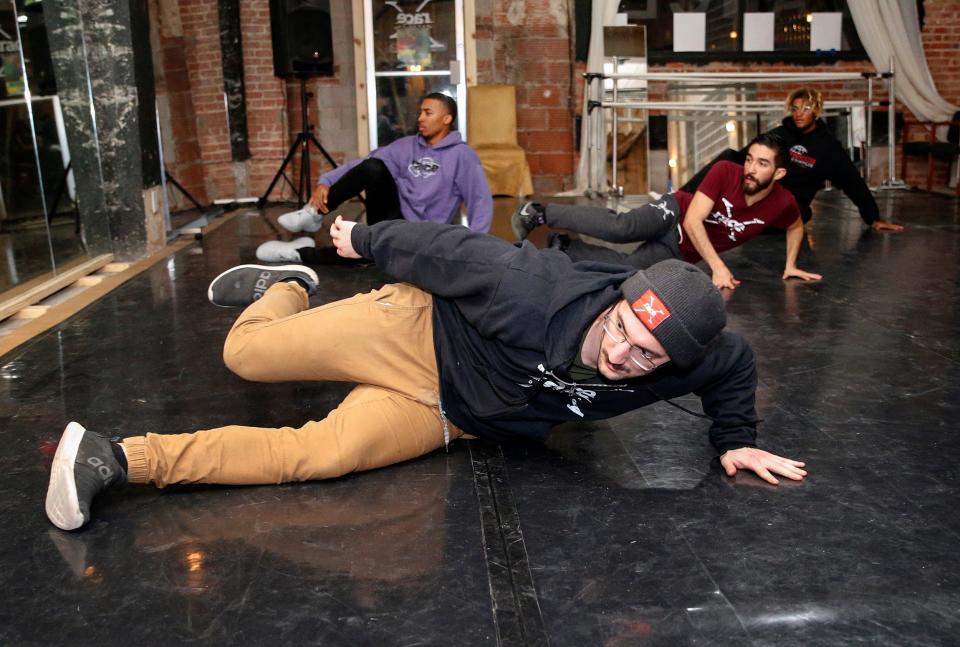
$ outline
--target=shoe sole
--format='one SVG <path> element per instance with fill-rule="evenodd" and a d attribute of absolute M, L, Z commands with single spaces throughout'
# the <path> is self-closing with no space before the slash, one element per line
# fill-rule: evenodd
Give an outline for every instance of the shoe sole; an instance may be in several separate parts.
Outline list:
<path fill-rule="evenodd" d="M 213 301 L 213 286 L 224 276 L 236 270 L 244 268 L 251 268 L 261 270 L 281 271 L 285 270 L 299 272 L 307 274 L 311 278 L 315 285 L 319 285 L 319 278 L 315 271 L 310 268 L 303 265 L 296 264 L 292 265 L 269 265 L 245 264 L 233 267 L 223 272 L 211 281 L 207 294 L 209 302 L 218 307 L 232 308 L 237 306 L 225 306 L 218 304 Z"/>
<path fill-rule="evenodd" d="M 70 422 L 63 432 L 53 460 L 46 499 L 45 508 L 48 518 L 54 525 L 63 530 L 74 530 L 83 525 L 84 521 L 79 505 L 73 471 L 80 443 L 86 430 L 79 423 Z"/>

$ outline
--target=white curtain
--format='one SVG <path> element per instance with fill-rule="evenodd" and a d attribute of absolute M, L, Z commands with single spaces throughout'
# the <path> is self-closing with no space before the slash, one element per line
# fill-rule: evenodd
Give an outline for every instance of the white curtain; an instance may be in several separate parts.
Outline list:
<path fill-rule="evenodd" d="M 613 25 L 619 4 L 619 0 L 594 0 L 592 4 L 591 29 L 586 72 L 603 73 L 604 53 L 603 26 Z M 581 124 L 580 155 L 575 188 L 567 194 L 583 194 L 588 189 L 588 179 L 590 171 L 588 165 L 589 160 L 588 149 L 591 143 L 588 138 L 590 119 L 593 119 L 594 128 L 598 128 L 602 122 L 599 118 L 599 108 L 595 109 L 592 118 L 587 110 L 587 87 L 585 87 Z M 599 178 L 599 186 L 606 186 L 606 136 L 597 137 L 594 131 L 594 139 L 600 147 L 593 159 L 593 175 L 595 179 Z"/>
<path fill-rule="evenodd" d="M 860 39 L 874 66 L 880 72 L 889 71 L 891 56 L 894 62 L 896 97 L 921 121 L 948 121 L 959 108 L 941 97 L 935 86 L 927 64 L 922 44 L 916 0 L 847 0 Z"/>

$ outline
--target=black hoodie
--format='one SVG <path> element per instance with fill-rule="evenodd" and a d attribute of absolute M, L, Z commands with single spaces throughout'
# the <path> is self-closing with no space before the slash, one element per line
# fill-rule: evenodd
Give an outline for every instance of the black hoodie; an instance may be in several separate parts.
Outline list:
<path fill-rule="evenodd" d="M 879 209 L 868 187 L 838 141 L 830 134 L 824 121 L 818 118 L 815 130 L 805 133 L 797 128 L 792 117 L 784 117 L 781 125 L 770 132 L 784 140 L 790 159 L 787 175 L 779 182 L 793 193 L 800 207 L 803 220 L 808 221 L 811 216 L 810 204 L 818 191 L 824 187 L 826 180 L 842 191 L 858 208 L 862 219 L 869 225 L 879 219 Z"/>
<path fill-rule="evenodd" d="M 585 332 L 599 314 L 620 298 L 620 285 L 637 270 L 621 266 L 592 262 L 573 263 L 567 255 L 553 250 L 538 250 L 528 242 L 520 246 L 458 226 L 390 221 L 371 226 L 357 225 L 351 234 L 354 250 L 396 278 L 412 283 L 434 295 L 434 342 L 440 378 L 441 407 L 444 414 L 465 432 L 499 441 L 521 438 L 543 441 L 553 426 L 564 421 L 606 419 L 661 400 L 692 393 L 700 395 L 705 413 L 711 419 L 710 440 L 719 452 L 755 444 L 756 431 L 755 392 L 757 380 L 753 352 L 741 336 L 728 332 L 721 333 L 698 365 L 682 371 L 669 364 L 646 376 L 624 381 L 609 381 L 598 375 L 595 379 L 576 382 L 568 374 Z"/>

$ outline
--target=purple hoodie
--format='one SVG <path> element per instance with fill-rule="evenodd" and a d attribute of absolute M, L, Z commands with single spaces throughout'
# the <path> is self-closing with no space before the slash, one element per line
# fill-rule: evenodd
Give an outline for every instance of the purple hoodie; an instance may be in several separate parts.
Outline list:
<path fill-rule="evenodd" d="M 384 161 L 396 183 L 401 210 L 405 219 L 412 222 L 427 221 L 445 224 L 451 222 L 462 200 L 467 209 L 469 229 L 480 232 L 488 232 L 492 221 L 492 197 L 480 160 L 474 151 L 464 143 L 458 131 L 452 131 L 435 146 L 428 145 L 420 134 L 404 137 L 371 152 L 369 156 Z M 320 176 L 317 183 L 331 186 L 347 172 L 363 160 L 358 159 L 346 163 L 331 171 Z"/>

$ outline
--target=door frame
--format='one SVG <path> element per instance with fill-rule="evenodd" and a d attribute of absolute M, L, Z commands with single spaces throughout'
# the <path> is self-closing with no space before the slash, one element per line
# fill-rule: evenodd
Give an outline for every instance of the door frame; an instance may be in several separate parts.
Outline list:
<path fill-rule="evenodd" d="M 371 145 L 375 138 L 376 116 L 376 75 L 372 65 L 373 51 L 371 0 L 352 0 L 352 6 L 357 125 L 357 146 L 359 155 L 366 156 L 371 150 Z M 461 80 L 457 87 L 458 118 L 459 130 L 463 138 L 467 140 L 467 89 L 477 83 L 475 0 L 455 0 L 456 18 L 456 51 Z M 437 76 L 446 75 L 445 70 L 419 74 L 423 76 Z M 407 76 L 407 73 L 380 73 L 381 76 Z"/>

